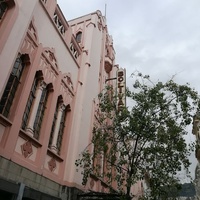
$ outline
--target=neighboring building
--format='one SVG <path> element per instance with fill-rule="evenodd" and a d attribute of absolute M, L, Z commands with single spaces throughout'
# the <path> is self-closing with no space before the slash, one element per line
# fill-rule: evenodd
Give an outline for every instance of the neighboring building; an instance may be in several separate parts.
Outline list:
<path fill-rule="evenodd" d="M 0 0 L 0 7 L 0 199 L 12 200 L 16 198 L 26 200 L 35 199 L 75 199 L 77 193 L 86 189 L 92 189 L 92 184 L 87 188 L 82 187 L 82 176 L 80 171 L 76 171 L 75 161 L 90 141 L 92 131 L 94 112 L 97 107 L 96 99 L 98 94 L 104 87 L 107 79 L 115 77 L 118 67 L 115 63 L 115 53 L 112 38 L 108 33 L 105 17 L 98 11 L 70 21 L 66 20 L 55 0 Z M 101 191 L 108 186 L 98 180 L 94 180 L 99 184 L 94 190 Z M 114 80 L 106 83 L 115 84 Z"/>

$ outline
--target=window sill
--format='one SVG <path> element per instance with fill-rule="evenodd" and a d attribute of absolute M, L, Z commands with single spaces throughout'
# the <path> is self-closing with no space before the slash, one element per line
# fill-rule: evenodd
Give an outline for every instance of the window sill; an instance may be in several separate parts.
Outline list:
<path fill-rule="evenodd" d="M 0 123 L 2 123 L 2 125 L 6 126 L 4 127 L 11 126 L 12 126 L 12 122 L 1 114 L 0 115 Z"/>
<path fill-rule="evenodd" d="M 21 128 L 19 134 L 23 139 L 28 140 L 30 140 L 34 146 L 39 147 L 43 146 L 42 145 L 38 140 L 32 137 L 23 130 Z"/>
<path fill-rule="evenodd" d="M 57 154 L 52 151 L 53 150 L 48 149 L 47 154 L 48 154 L 56 159 L 57 161 L 62 162 L 63 162 L 63 158 L 62 158 Z"/>

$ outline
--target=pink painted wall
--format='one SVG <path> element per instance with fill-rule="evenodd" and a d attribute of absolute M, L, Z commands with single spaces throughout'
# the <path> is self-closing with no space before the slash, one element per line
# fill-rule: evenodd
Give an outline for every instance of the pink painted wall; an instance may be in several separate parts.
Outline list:
<path fill-rule="evenodd" d="M 75 161 L 80 153 L 88 144 L 91 138 L 94 112 L 96 104 L 95 100 L 100 91 L 105 87 L 105 79 L 115 77 L 118 66 L 115 63 L 115 53 L 112 43 L 112 38 L 108 33 L 105 20 L 100 11 L 95 12 L 68 22 L 64 17 L 59 7 L 54 0 L 35 0 L 28 1 L 14 0 L 14 5 L 5 16 L 0 25 L 0 33 L 4 33 L 0 40 L 0 98 L 1 98 L 13 65 L 18 53 L 26 54 L 29 59 L 26 64 L 25 75 L 22 76 L 22 83 L 19 87 L 11 109 L 11 113 L 9 117 L 5 117 L 0 114 L 0 155 L 17 163 L 39 174 L 41 174 L 61 184 L 81 188 L 82 176 L 80 172 L 76 170 Z M 37 71 L 41 71 L 44 82 L 52 85 L 43 120 L 40 136 L 38 140 L 34 138 L 24 130 L 21 129 L 22 119 L 28 98 L 35 75 Z M 48 146 L 57 100 L 59 95 L 62 95 L 64 105 L 70 105 L 71 110 L 67 114 L 61 150 L 60 155 L 51 150 Z M 55 17 L 58 17 L 65 30 L 62 34 L 59 28 L 55 21 Z M 78 31 L 82 31 L 82 41 L 78 44 L 75 40 L 75 36 Z M 106 73 L 105 62 L 108 62 L 112 66 L 110 73 Z M 30 150 L 27 157 L 24 146 L 28 146 Z M 5 23 L 7 23 L 7 27 L 4 30 Z M 78 52 L 78 57 L 73 56 Z"/>

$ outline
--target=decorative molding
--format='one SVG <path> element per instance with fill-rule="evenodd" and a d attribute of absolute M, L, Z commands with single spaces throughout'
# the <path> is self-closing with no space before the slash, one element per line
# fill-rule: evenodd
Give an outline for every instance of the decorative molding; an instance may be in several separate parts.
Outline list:
<path fill-rule="evenodd" d="M 22 55 L 23 54 L 28 54 L 30 57 L 30 61 L 32 61 L 34 57 L 36 50 L 37 47 L 35 43 L 30 36 L 27 35 L 24 40 L 20 51 Z"/>
<path fill-rule="evenodd" d="M 100 22 L 98 22 L 98 28 L 100 32 L 102 29 L 102 23 Z"/>
<path fill-rule="evenodd" d="M 72 80 L 72 77 L 70 72 L 63 74 L 63 81 L 68 85 L 70 89 L 72 89 L 73 92 L 74 88 Z"/>
<path fill-rule="evenodd" d="M 41 0 L 45 5 L 47 2 L 47 0 Z"/>
<path fill-rule="evenodd" d="M 112 72 L 112 64 L 111 63 L 106 61 L 104 65 L 104 70 L 105 68 L 106 73 L 110 73 L 111 70 Z"/>
<path fill-rule="evenodd" d="M 87 56 L 89 51 L 87 50 L 83 50 L 84 54 L 85 52 Z"/>
<path fill-rule="evenodd" d="M 83 82 L 79 81 L 77 82 L 81 85 L 83 85 Z"/>
<path fill-rule="evenodd" d="M 89 25 L 93 25 L 96 29 L 96 24 L 92 22 L 90 22 L 85 26 L 88 27 Z"/>
<path fill-rule="evenodd" d="M 56 79 L 57 75 L 56 71 L 52 69 L 51 65 L 47 62 L 46 61 L 43 57 L 42 57 L 40 61 L 39 69 L 43 70 L 42 71 L 43 76 L 44 80 L 47 84 L 51 82 L 54 83 Z"/>
<path fill-rule="evenodd" d="M 19 136 L 20 134 L 20 138 L 21 136 L 24 140 L 31 141 L 32 145 L 37 148 L 42 147 L 42 144 L 36 139 L 32 137 L 33 136 L 29 134 L 25 131 L 21 129 L 20 128 Z"/>
<path fill-rule="evenodd" d="M 83 29 L 82 28 L 78 28 L 78 31 L 77 29 L 76 34 L 80 32 L 84 33 L 83 32 Z"/>
<path fill-rule="evenodd" d="M 71 73 L 64 73 L 63 75 L 62 73 L 62 78 L 60 88 L 60 95 L 61 95 L 63 100 L 63 104 L 66 106 L 71 104 L 74 94 L 73 81 L 72 83 Z"/>
<path fill-rule="evenodd" d="M 56 160 L 53 158 L 51 158 L 51 159 L 48 163 L 49 170 L 52 172 L 56 169 Z"/>
<path fill-rule="evenodd" d="M 31 155 L 32 155 L 33 152 L 32 145 L 31 141 L 28 141 L 26 142 L 22 145 L 21 146 L 22 153 L 26 159 L 28 157 Z"/>
<path fill-rule="evenodd" d="M 102 17 L 102 14 L 100 10 L 97 10 L 96 13 L 99 19 L 100 18 Z"/>
<path fill-rule="evenodd" d="M 87 62 L 84 64 L 87 65 L 89 67 L 91 67 L 91 64 Z"/>
<path fill-rule="evenodd" d="M 74 42 L 72 41 L 70 44 L 70 49 L 75 59 L 77 59 L 79 56 L 80 55 L 78 51 Z"/>
<path fill-rule="evenodd" d="M 71 73 L 70 72 L 66 74 L 63 76 L 63 78 L 67 84 L 71 86 L 72 90 L 73 89 L 73 85 L 71 77 Z"/>
<path fill-rule="evenodd" d="M 27 33 L 24 40 L 22 45 L 21 48 L 20 52 L 23 54 L 28 54 L 30 58 L 30 63 L 34 58 L 34 56 L 36 52 L 36 50 L 38 46 L 38 37 L 37 30 L 34 24 L 34 18 L 33 18 L 29 25 L 27 32 Z"/>
<path fill-rule="evenodd" d="M 59 16 L 57 12 L 55 12 L 53 18 L 55 24 L 57 28 L 62 35 L 64 35 L 66 31 L 66 29 L 63 22 L 62 21 Z"/>
<path fill-rule="evenodd" d="M 57 62 L 57 60 L 55 56 L 55 51 L 52 47 L 52 49 L 48 48 L 44 48 L 40 59 L 40 63 L 38 69 L 39 70 L 41 70 L 44 80 L 47 84 L 52 83 L 54 85 L 55 82 L 57 77 L 58 77 L 59 73 Z"/>
<path fill-rule="evenodd" d="M 43 49 L 43 52 L 48 60 L 49 60 L 49 62 L 55 66 L 57 68 L 58 68 L 57 61 L 55 54 L 55 49 L 53 48 L 49 48 L 47 47 Z"/>
<path fill-rule="evenodd" d="M 61 83 L 60 92 L 62 96 L 64 104 L 66 105 L 70 105 L 72 101 L 72 95 L 69 90 L 65 85 L 64 83 Z"/>
<path fill-rule="evenodd" d="M 37 44 L 38 42 L 38 37 L 37 30 L 34 23 L 34 18 L 33 18 L 30 23 L 28 29 L 29 34 L 32 36 L 32 39 L 33 37 L 36 42 Z"/>

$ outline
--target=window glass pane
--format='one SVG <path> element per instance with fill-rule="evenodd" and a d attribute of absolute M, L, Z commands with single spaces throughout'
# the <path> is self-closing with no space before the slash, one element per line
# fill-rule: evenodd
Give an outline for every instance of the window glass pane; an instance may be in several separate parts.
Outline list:
<path fill-rule="evenodd" d="M 47 88 L 45 88 L 44 90 L 43 88 L 42 94 L 38 108 L 36 116 L 34 123 L 34 127 L 33 125 L 34 131 L 34 137 L 37 139 L 39 139 L 39 134 L 43 118 L 46 106 L 48 94 Z"/>
<path fill-rule="evenodd" d="M 78 32 L 76 35 L 76 41 L 80 43 L 81 42 L 82 32 Z"/>
<path fill-rule="evenodd" d="M 62 143 L 62 140 L 64 131 L 66 118 L 67 112 L 67 108 L 64 109 L 66 110 L 63 110 L 61 121 L 58 135 L 57 143 L 58 153 L 60 154 L 61 147 Z"/>
<path fill-rule="evenodd" d="M 17 58 L 13 67 L 12 74 L 12 75 L 16 75 L 20 65 L 21 65 L 21 59 L 19 58 Z"/>
<path fill-rule="evenodd" d="M 35 78 L 33 82 L 29 96 L 25 110 L 24 114 L 22 120 L 23 118 L 22 123 L 22 129 L 24 129 L 25 131 L 28 122 L 29 114 L 30 116 L 31 107 L 33 104 L 33 102 L 35 98 L 36 89 L 38 82 L 39 81 Z"/>
<path fill-rule="evenodd" d="M 1 20 L 6 11 L 8 7 L 7 3 L 5 2 L 0 2 L 0 20 Z"/>
<path fill-rule="evenodd" d="M 14 65 L 11 73 L 5 88 L 4 92 L 0 101 L 0 113 L 1 113 L 6 117 L 8 117 L 9 112 L 13 102 L 17 89 L 20 82 L 20 79 L 22 75 L 24 67 L 24 63 L 23 65 L 21 58 L 17 58 Z"/>
<path fill-rule="evenodd" d="M 56 109 L 54 115 L 54 119 L 52 125 L 50 137 L 49 142 L 49 148 L 52 144 L 53 136 L 55 128 L 57 118 L 59 105 L 59 101 L 57 101 Z"/>

